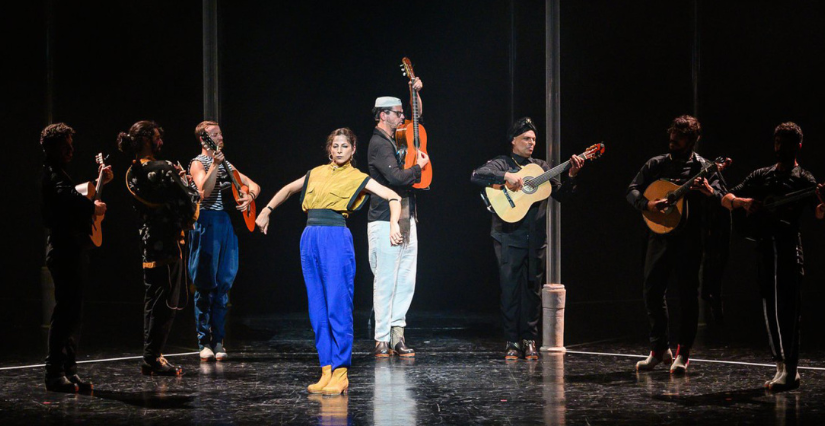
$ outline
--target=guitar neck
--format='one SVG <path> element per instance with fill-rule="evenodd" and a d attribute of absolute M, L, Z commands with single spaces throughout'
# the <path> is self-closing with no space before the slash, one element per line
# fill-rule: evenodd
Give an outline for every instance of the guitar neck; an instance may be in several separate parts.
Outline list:
<path fill-rule="evenodd" d="M 569 159 L 568 160 L 554 167 L 538 176 L 531 179 L 527 183 L 531 186 L 536 187 L 560 175 L 569 170 L 572 166 Z M 584 157 L 584 152 L 578 156 Z"/>
<path fill-rule="evenodd" d="M 419 129 L 419 109 L 417 92 L 411 87 L 411 100 L 413 121 L 414 141 L 415 147 L 418 148 L 420 147 Z"/>
<path fill-rule="evenodd" d="M 103 171 L 101 170 L 99 174 L 98 179 L 95 186 L 95 200 L 100 201 L 102 196 L 103 184 Z M 104 169 L 107 166 L 103 165 L 102 165 Z"/>
<path fill-rule="evenodd" d="M 234 175 L 231 170 L 228 160 L 224 157 L 224 161 L 222 163 L 231 182 L 233 186 L 240 190 L 242 186 L 241 183 L 236 180 Z"/>
<path fill-rule="evenodd" d="M 684 197 L 691 188 L 694 181 L 699 178 L 704 178 L 717 169 L 717 165 L 715 163 L 711 165 L 704 168 L 698 173 L 687 181 L 671 194 L 667 197 L 670 202 L 674 202 Z"/>
<path fill-rule="evenodd" d="M 790 193 L 778 199 L 769 205 L 772 209 L 782 205 L 798 201 L 805 198 L 812 196 L 816 193 L 816 187 L 813 187 L 801 190 Z"/>

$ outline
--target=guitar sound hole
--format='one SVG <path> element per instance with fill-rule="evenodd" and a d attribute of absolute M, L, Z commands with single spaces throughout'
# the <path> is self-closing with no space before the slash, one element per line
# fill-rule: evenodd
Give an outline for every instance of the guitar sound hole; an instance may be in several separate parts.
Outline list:
<path fill-rule="evenodd" d="M 531 194 L 535 192 L 536 190 L 536 188 L 529 184 L 525 183 L 522 188 L 522 191 L 527 194 Z M 529 179 L 531 178 L 526 178 L 524 179 L 525 181 Z"/>

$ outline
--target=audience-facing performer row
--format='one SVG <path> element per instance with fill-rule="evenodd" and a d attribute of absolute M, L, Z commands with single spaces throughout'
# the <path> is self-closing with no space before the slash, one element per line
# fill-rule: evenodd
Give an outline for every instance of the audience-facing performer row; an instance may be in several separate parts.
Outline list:
<path fill-rule="evenodd" d="M 182 369 L 169 363 L 162 353 L 176 313 L 188 304 L 187 271 L 194 284 L 197 341 L 202 361 L 225 360 L 224 329 L 229 293 L 240 263 L 235 221 L 243 220 L 248 230 L 269 231 L 272 212 L 292 195 L 300 193 L 300 203 L 308 218 L 300 243 L 301 260 L 321 374 L 319 381 L 306 387 L 309 393 L 338 394 L 348 391 L 353 339 L 354 246 L 345 219 L 368 203 L 369 262 L 374 275 L 375 357 L 415 356 L 405 339 L 406 315 L 414 294 L 417 263 L 417 216 L 414 186 L 419 184 L 430 157 L 420 149 L 405 163 L 405 148 L 395 137 L 405 118 L 400 98 L 378 97 L 372 112 L 377 123 L 368 147 L 369 176 L 355 168 L 356 136 L 347 128 L 336 129 L 328 136 L 325 148 L 330 160 L 280 189 L 256 216 L 255 202 L 262 188 L 225 159 L 223 134 L 217 121 L 203 121 L 194 130 L 202 152 L 189 163 L 188 173 L 178 164 L 158 159 L 163 147 L 163 129 L 153 121 L 140 121 L 118 136 L 118 149 L 134 157 L 125 179 L 139 217 L 145 293 L 143 375 L 182 375 Z M 759 282 L 770 345 L 777 372 L 764 386 L 776 392 L 800 387 L 798 368 L 803 264 L 799 219 L 807 207 L 813 208 L 818 219 L 824 219 L 823 186 L 796 163 L 803 132 L 795 123 L 781 123 L 774 132 L 775 165 L 756 170 L 730 191 L 720 174 L 730 159 L 706 160 L 694 151 L 702 130 L 697 118 L 685 115 L 675 118 L 668 130 L 668 152 L 648 160 L 627 188 L 627 202 L 641 212 L 650 229 L 644 271 L 644 300 L 650 324 L 650 354 L 635 367 L 646 372 L 665 362 L 673 374 L 686 373 L 697 331 L 700 269 L 713 224 L 709 219 L 722 207 L 747 216 L 733 222 L 743 224 L 757 244 Z M 586 161 L 605 152 L 601 143 L 555 167 L 532 157 L 538 132 L 530 117 L 516 120 L 507 133 L 508 153 L 492 159 L 472 173 L 471 182 L 483 187 L 492 215 L 491 237 L 499 271 L 506 360 L 538 360 L 537 346 L 547 235 L 545 214 L 549 195 L 561 202 L 576 192 L 576 177 Z M 45 378 L 46 389 L 64 392 L 91 391 L 94 385 L 78 376 L 76 362 L 87 249 L 101 242 L 93 236 L 107 208 L 96 194 L 113 178 L 113 171 L 100 160 L 97 182 L 75 186 L 64 169 L 72 159 L 74 130 L 62 122 L 45 127 L 39 139 L 45 155 L 42 187 L 44 222 L 49 230 L 47 264 L 54 279 L 56 304 L 52 315 Z M 671 351 L 666 291 L 672 273 L 681 305 L 675 356 Z M 420 79 L 412 78 L 409 85 L 416 121 L 421 112 Z M 721 288 L 706 277 L 713 287 L 702 296 L 714 303 L 721 318 Z M 189 256 L 184 258 L 188 230 Z M 713 267 L 719 275 L 723 261 Z"/>

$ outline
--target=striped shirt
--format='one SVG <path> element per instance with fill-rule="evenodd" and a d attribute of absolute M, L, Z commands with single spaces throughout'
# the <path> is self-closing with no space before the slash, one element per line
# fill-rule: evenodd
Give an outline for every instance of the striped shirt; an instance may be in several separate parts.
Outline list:
<path fill-rule="evenodd" d="M 231 170 L 235 170 L 234 166 L 225 159 L 218 167 L 215 186 L 210 195 L 201 201 L 201 209 L 212 210 L 224 210 L 223 199 L 227 198 L 230 203 L 234 202 L 231 192 L 232 183 L 226 171 L 226 164 Z M 208 172 L 212 164 L 213 159 L 207 155 L 201 154 L 190 161 L 189 165 L 190 175 L 193 162 L 198 161 L 203 165 L 205 172 Z M 198 190 L 196 184 L 192 182 L 191 186 Z"/>

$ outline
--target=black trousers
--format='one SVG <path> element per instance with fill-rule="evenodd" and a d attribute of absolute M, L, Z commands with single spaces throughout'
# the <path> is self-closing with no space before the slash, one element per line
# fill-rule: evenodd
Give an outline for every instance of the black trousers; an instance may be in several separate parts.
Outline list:
<path fill-rule="evenodd" d="M 801 293 L 803 274 L 803 253 L 799 234 L 765 238 L 758 243 L 758 277 L 762 299 L 763 307 L 772 355 L 775 361 L 782 361 L 788 364 L 797 365 L 799 356 L 801 313 Z"/>
<path fill-rule="evenodd" d="M 161 355 L 173 323 L 176 311 L 183 306 L 180 302 L 181 294 L 186 292 L 182 289 L 185 285 L 184 274 L 185 263 L 181 260 L 170 264 L 144 269 L 144 279 L 146 290 L 144 302 L 144 360 L 153 361 Z"/>
<path fill-rule="evenodd" d="M 71 376 L 77 373 L 76 354 L 80 333 L 82 314 L 82 295 L 88 264 L 88 257 L 86 252 L 79 247 L 72 246 L 56 248 L 50 245 L 47 252 L 47 266 L 54 282 L 55 292 L 55 304 L 51 317 L 48 338 L 48 352 L 45 363 L 46 375 L 48 379 L 63 376 Z"/>
<path fill-rule="evenodd" d="M 543 284 L 545 269 L 545 248 L 535 249 L 513 246 L 505 236 L 501 242 L 494 240 L 494 247 L 499 267 L 501 294 L 501 302 L 500 306 L 505 337 L 507 341 L 516 342 L 523 340 L 537 340 L 541 308 L 541 299 L 540 292 Z"/>
<path fill-rule="evenodd" d="M 712 213 L 708 219 L 707 229 L 703 229 L 702 233 L 703 243 L 703 255 L 700 274 L 702 299 L 707 300 L 716 299 L 721 301 L 722 285 L 722 280 L 729 257 L 731 230 L 731 224 L 730 213 L 722 207 L 718 207 L 722 212 L 716 211 Z"/>
<path fill-rule="evenodd" d="M 652 351 L 660 351 L 669 348 L 669 318 L 666 297 L 668 284 L 671 274 L 675 275 L 677 293 L 679 300 L 680 314 L 678 344 L 687 348 L 692 347 L 697 332 L 698 322 L 698 304 L 699 270 L 702 258 L 701 235 L 696 228 L 686 228 L 671 236 L 661 236 L 651 232 L 649 237 L 644 272 L 644 296 L 650 327 L 650 342 Z"/>

